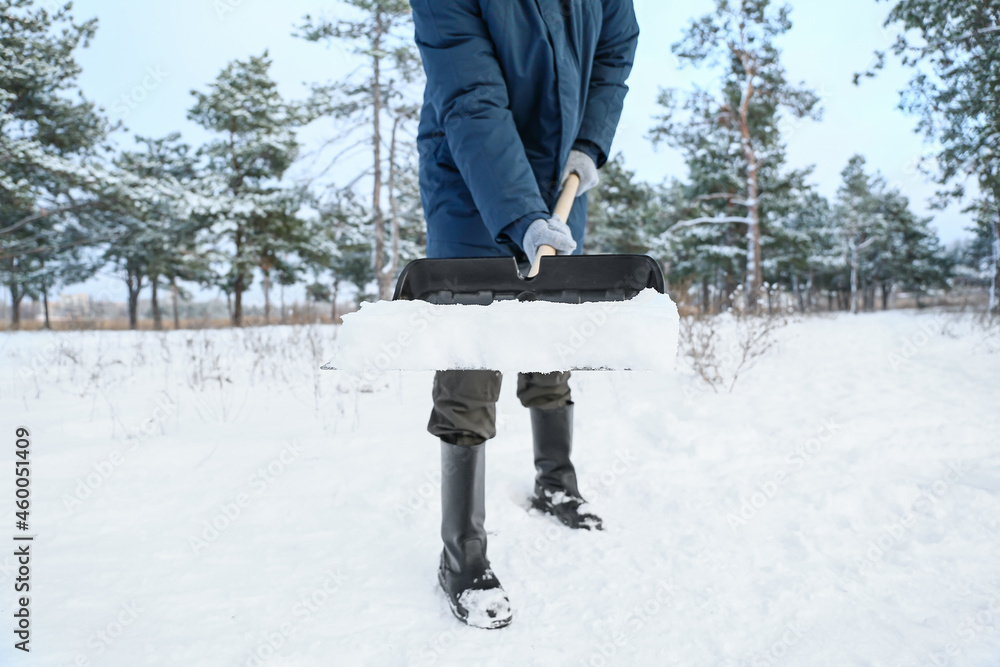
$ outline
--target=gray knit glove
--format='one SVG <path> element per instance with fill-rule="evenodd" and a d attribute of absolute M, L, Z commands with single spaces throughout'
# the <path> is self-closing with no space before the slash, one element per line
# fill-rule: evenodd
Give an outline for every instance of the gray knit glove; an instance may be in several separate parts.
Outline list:
<path fill-rule="evenodd" d="M 570 174 L 575 173 L 579 176 L 581 182 L 577 195 L 578 197 L 599 184 L 599 176 L 598 169 L 593 159 L 585 153 L 577 150 L 571 150 L 562 178 L 561 183 L 564 186 Z"/>
<path fill-rule="evenodd" d="M 571 254 L 578 246 L 573 238 L 569 227 L 556 215 L 549 219 L 538 219 L 530 225 L 525 233 L 522 246 L 529 260 L 533 261 L 536 257 L 538 248 L 544 245 L 549 245 L 556 249 L 558 255 L 564 255 Z"/>

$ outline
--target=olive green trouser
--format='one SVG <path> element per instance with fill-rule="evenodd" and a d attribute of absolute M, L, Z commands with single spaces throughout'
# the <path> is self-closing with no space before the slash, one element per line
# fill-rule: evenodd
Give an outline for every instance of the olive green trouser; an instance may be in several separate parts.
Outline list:
<path fill-rule="evenodd" d="M 434 404 L 427 431 L 447 442 L 456 445 L 477 445 L 495 436 L 496 404 L 501 389 L 502 374 L 495 371 L 440 371 L 436 373 L 432 392 Z M 518 377 L 517 395 L 524 407 L 549 410 L 563 407 L 571 403 L 571 393 L 568 382 L 571 374 L 567 372 L 543 373 L 521 373 Z"/>

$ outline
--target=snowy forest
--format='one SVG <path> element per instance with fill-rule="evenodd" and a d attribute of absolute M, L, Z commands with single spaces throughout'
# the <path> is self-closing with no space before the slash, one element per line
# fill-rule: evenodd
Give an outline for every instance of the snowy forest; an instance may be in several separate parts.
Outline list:
<path fill-rule="evenodd" d="M 179 131 L 155 137 L 133 136 L 80 89 L 77 56 L 100 29 L 99 21 L 46 1 L 1 0 L 0 13 L 0 267 L 10 328 L 19 328 L 25 299 L 41 304 L 40 319 L 50 327 L 48 298 L 105 270 L 119 275 L 130 328 L 139 327 L 141 298 L 148 301 L 151 328 L 180 327 L 179 307 L 196 287 L 224 296 L 232 326 L 245 322 L 244 296 L 253 289 L 264 295 L 262 324 L 286 319 L 274 296 L 290 285 L 304 286 L 314 321 L 332 321 L 363 299 L 388 298 L 401 267 L 423 253 L 424 231 L 417 180 L 415 133 L 423 75 L 413 40 L 409 4 L 403 0 L 343 0 L 339 19 L 305 16 L 289 31 L 320 49 L 335 42 L 352 53 L 357 65 L 348 79 L 313 82 L 305 99 L 286 99 L 278 92 L 268 51 L 232 60 L 210 84 L 192 91 L 186 118 L 210 133 L 211 141 L 191 146 Z M 894 0 L 886 25 L 899 39 L 854 78 L 858 86 L 876 85 L 882 65 L 893 59 L 912 69 L 912 82 L 899 101 L 934 151 L 920 168 L 935 206 L 961 203 L 972 235 L 947 247 L 939 240 L 932 218 L 915 214 L 910 201 L 865 161 L 863 145 L 842 169 L 842 183 L 832 200 L 818 193 L 809 170 L 786 165 L 786 135 L 800 122 L 822 122 L 822 101 L 808 85 L 788 79 L 777 40 L 794 29 L 790 7 L 768 1 L 717 2 L 714 10 L 691 22 L 671 48 L 683 65 L 712 72 L 716 85 L 695 90 L 660 89 L 659 111 L 646 128 L 648 141 L 681 152 L 688 171 L 658 184 L 640 181 L 620 153 L 605 166 L 602 187 L 591 197 L 587 253 L 648 253 L 662 264 L 672 298 L 692 312 L 720 313 L 735 304 L 806 311 L 871 311 L 951 295 L 995 312 L 1000 271 L 1000 46 L 997 3 Z M 298 134 L 309 125 L 328 129 L 323 145 L 303 145 Z M 309 164 L 313 177 L 291 181 L 285 175 L 296 162 Z"/>
<path fill-rule="evenodd" d="M 997 667 L 1000 656 L 1000 0 L 170 0 L 0 0 L 0 464 L 5 547 L 0 553 L 0 614 L 8 624 L 0 667 L 448 666 Z M 585 80 L 613 90 L 592 116 L 616 116 L 637 22 L 638 44 L 613 148 L 565 133 L 564 152 L 604 164 L 588 197 L 584 257 L 547 257 L 540 281 L 527 285 L 509 258 L 431 259 L 410 267 L 443 267 L 412 300 L 389 301 L 409 263 L 438 253 L 440 218 L 486 221 L 470 188 L 438 207 L 429 188 L 430 244 L 421 201 L 418 138 L 427 182 L 468 186 L 461 167 L 501 172 L 487 147 L 518 154 L 515 134 L 466 134 L 464 163 L 446 154 L 469 121 L 552 118 L 562 97 L 538 106 L 521 78 L 477 76 L 529 47 L 547 65 L 546 39 L 578 32 L 561 50 L 606 71 Z M 440 97 L 470 100 L 455 132 L 420 125 L 427 63 L 434 83 L 442 67 L 472 71 Z M 582 238 L 582 206 L 571 217 L 527 220 L 553 233 L 529 248 Z M 454 20 L 454 43 L 430 45 L 424 36 L 439 11 Z M 503 292 L 489 271 L 465 281 L 477 262 L 509 271 Z"/>

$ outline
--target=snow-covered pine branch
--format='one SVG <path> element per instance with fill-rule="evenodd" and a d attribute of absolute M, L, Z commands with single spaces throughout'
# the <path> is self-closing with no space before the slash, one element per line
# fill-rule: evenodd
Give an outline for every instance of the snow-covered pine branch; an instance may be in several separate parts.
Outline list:
<path fill-rule="evenodd" d="M 747 207 L 750 207 L 756 204 L 756 200 L 749 200 L 744 198 L 739 195 L 732 193 L 713 193 L 715 194 L 701 195 L 695 198 L 695 201 L 703 201 L 724 200 L 729 204 Z"/>
<path fill-rule="evenodd" d="M 671 236 L 674 232 L 682 229 L 704 224 L 751 224 L 752 220 L 746 216 L 731 216 L 722 215 L 718 216 L 706 216 L 683 221 L 677 223 L 664 232 L 662 236 Z"/>

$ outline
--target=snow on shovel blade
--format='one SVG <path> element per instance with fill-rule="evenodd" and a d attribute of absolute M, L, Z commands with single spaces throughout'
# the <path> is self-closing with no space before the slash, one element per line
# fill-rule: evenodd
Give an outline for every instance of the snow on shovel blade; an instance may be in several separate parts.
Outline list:
<path fill-rule="evenodd" d="M 363 304 L 359 311 L 344 316 L 334 357 L 322 368 L 341 370 L 363 377 L 374 377 L 386 370 L 421 371 L 457 369 L 486 369 L 507 372 L 544 372 L 568 370 L 635 370 L 671 372 L 677 348 L 679 319 L 676 306 L 668 296 L 648 288 L 629 300 L 569 304 L 543 301 L 499 301 L 489 305 L 432 304 L 424 301 L 385 301 Z"/>

